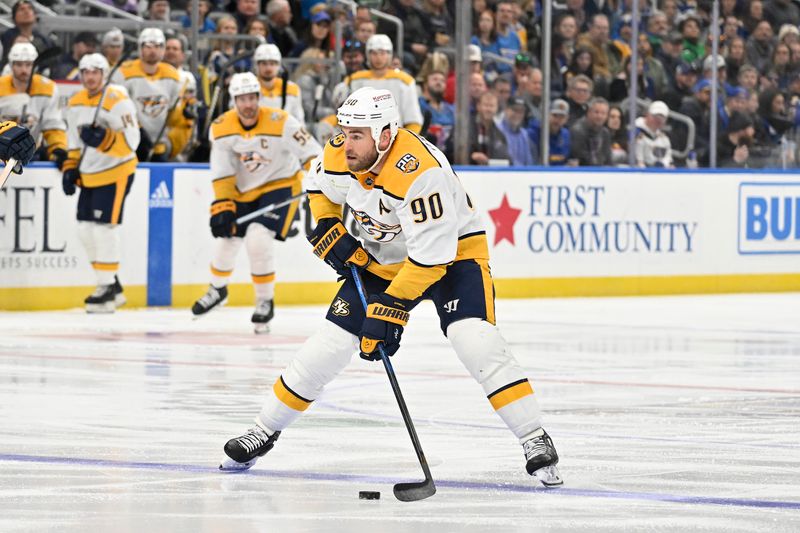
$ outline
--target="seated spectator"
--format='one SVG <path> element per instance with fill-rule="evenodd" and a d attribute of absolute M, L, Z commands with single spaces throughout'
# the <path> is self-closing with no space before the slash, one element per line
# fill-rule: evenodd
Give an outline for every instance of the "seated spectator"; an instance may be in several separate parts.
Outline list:
<path fill-rule="evenodd" d="M 647 77 L 653 80 L 653 84 L 654 96 L 651 98 L 658 98 L 665 93 L 668 85 L 668 79 L 663 66 L 659 60 L 654 56 L 652 46 L 646 35 L 640 33 L 639 40 L 639 56 L 644 58 L 644 72 Z"/>
<path fill-rule="evenodd" d="M 234 65 L 227 72 L 223 72 L 223 66 L 233 59 L 237 54 L 237 49 L 236 42 L 232 40 L 224 40 L 220 39 L 215 42 L 211 53 L 208 60 L 209 68 L 213 74 L 215 80 L 220 77 L 227 81 L 232 74 L 231 70 L 235 72 L 245 72 L 251 69 L 252 64 L 249 58 L 240 60 Z M 238 31 L 236 21 L 234 17 L 229 15 L 225 15 L 217 20 L 217 34 L 224 35 L 235 35 Z"/>
<path fill-rule="evenodd" d="M 237 23 L 238 33 L 246 33 L 246 29 L 252 21 L 259 16 L 260 5 L 259 0 L 235 0 L 235 11 L 232 13 Z"/>
<path fill-rule="evenodd" d="M 327 52 L 331 50 L 331 17 L 326 11 L 322 10 L 315 13 L 311 18 L 311 23 L 305 35 L 297 44 L 291 52 L 290 56 L 295 57 L 299 57 L 306 48 L 312 47 Z"/>
<path fill-rule="evenodd" d="M 418 65 L 423 62 L 431 47 L 432 38 L 426 17 L 417 6 L 416 0 L 386 0 L 381 11 L 399 18 L 403 21 L 403 50 L 397 50 L 397 54 L 402 63 L 402 68 L 415 75 Z M 396 25 L 380 19 L 378 26 L 378 34 L 388 34 L 393 40 L 396 33 Z M 396 50 L 398 44 L 393 42 Z"/>
<path fill-rule="evenodd" d="M 523 99 L 527 105 L 527 117 L 541 119 L 541 107 L 543 92 L 543 76 L 540 68 L 533 68 L 523 83 L 518 86 L 517 92 L 516 96 Z"/>
<path fill-rule="evenodd" d="M 624 115 L 620 107 L 615 105 L 611 105 L 606 123 L 606 127 L 609 131 L 611 138 L 612 165 L 616 166 L 628 164 L 628 146 L 629 142 L 627 125 L 624 121 Z"/>
<path fill-rule="evenodd" d="M 291 7 L 288 0 L 269 0 L 266 9 L 269 27 L 269 40 L 278 47 L 281 52 L 282 56 L 287 56 L 298 43 L 298 38 L 294 30 L 291 25 L 292 19 L 292 14 Z"/>
<path fill-rule="evenodd" d="M 748 92 L 758 92 L 759 82 L 759 77 L 757 69 L 751 65 L 746 64 L 741 67 L 737 78 L 738 86 L 748 90 Z"/>
<path fill-rule="evenodd" d="M 524 99 L 517 97 L 512 97 L 508 103 L 501 119 L 496 121 L 496 125 L 505 137 L 511 166 L 531 166 L 535 164 L 534 150 L 527 131 L 522 127 L 527 119 L 527 106 Z"/>
<path fill-rule="evenodd" d="M 600 97 L 590 99 L 586 116 L 577 121 L 570 129 L 571 145 L 570 159 L 576 159 L 579 166 L 606 166 L 611 164 L 611 144 L 610 133 L 605 127 L 609 109 L 608 101 Z"/>
<path fill-rule="evenodd" d="M 523 51 L 522 43 L 514 25 L 514 11 L 513 2 L 509 0 L 500 0 L 496 5 L 496 25 L 497 41 L 499 45 L 501 55 L 507 59 L 514 60 L 515 56 Z M 498 71 L 504 71 L 498 67 Z"/>
<path fill-rule="evenodd" d="M 330 69 L 325 60 L 328 54 L 317 48 L 309 47 L 301 54 L 300 59 L 305 61 L 300 64 L 293 73 L 292 78 L 300 88 L 300 92 L 305 118 L 308 124 L 313 125 L 318 121 L 325 117 L 335 113 L 332 103 L 332 95 Z"/>
<path fill-rule="evenodd" d="M 750 156 L 750 150 L 749 148 L 752 144 L 755 132 L 752 120 L 744 113 L 736 112 L 731 116 L 729 124 L 724 134 L 719 137 L 717 144 L 717 162 L 719 167 L 747 167 Z"/>
<path fill-rule="evenodd" d="M 53 42 L 36 28 L 37 22 L 37 17 L 32 4 L 29 0 L 18 0 L 12 7 L 11 21 L 14 23 L 14 27 L 5 31 L 0 38 L 0 42 L 3 54 L 2 63 L 7 63 L 8 59 L 8 53 L 11 48 L 17 41 L 17 37 L 22 37 L 34 45 L 40 55 L 44 50 L 54 46 Z"/>
<path fill-rule="evenodd" d="M 757 120 L 754 124 L 755 130 L 755 138 L 759 145 L 763 146 L 772 147 L 780 145 L 784 133 L 794 126 L 794 121 L 787 111 L 785 98 L 782 92 L 777 89 L 771 88 L 765 90 L 759 97 L 758 114 Z"/>
<path fill-rule="evenodd" d="M 745 42 L 743 38 L 737 36 L 733 38 L 725 50 L 726 76 L 726 80 L 735 80 L 738 78 L 739 70 L 746 64 L 745 49 Z"/>
<path fill-rule="evenodd" d="M 469 139 L 470 145 L 468 149 L 469 164 L 476 165 L 488 165 L 490 161 L 494 163 L 504 161 L 508 165 L 509 155 L 505 136 L 497 127 L 494 120 L 497 110 L 497 97 L 492 93 L 487 91 L 481 94 L 477 102 L 476 111 L 469 125 Z M 446 153 L 454 154 L 454 136 L 451 135 L 448 141 Z"/>
<path fill-rule="evenodd" d="M 476 112 L 479 98 L 488 91 L 488 88 L 484 78 L 480 73 L 471 73 L 469 79 L 469 89 L 470 113 L 473 114 Z M 497 107 L 497 103 L 495 100 L 495 107 Z"/>
<path fill-rule="evenodd" d="M 501 57 L 501 50 L 496 28 L 494 11 L 490 10 L 484 10 L 478 17 L 476 34 L 471 37 L 471 44 L 478 46 L 481 53 L 490 53 Z M 485 61 L 484 68 L 489 72 L 505 73 L 511 71 L 511 67 L 504 63 L 499 63 L 490 59 Z M 469 53 L 474 56 L 474 51 Z"/>
<path fill-rule="evenodd" d="M 498 77 L 497 72 L 484 71 L 483 66 L 483 58 L 480 47 L 471 43 L 468 47 L 468 57 L 470 68 L 470 74 L 474 73 L 478 73 L 488 82 L 494 83 Z M 447 77 L 447 82 L 444 99 L 449 103 L 455 103 L 455 98 L 456 80 L 455 69 L 451 69 Z M 509 87 L 511 84 L 511 77 L 505 77 L 509 82 Z M 494 63 L 489 62 L 490 65 Z"/>
<path fill-rule="evenodd" d="M 774 47 L 771 61 L 771 65 L 766 75 L 772 84 L 779 89 L 784 90 L 788 87 L 789 81 L 789 76 L 791 71 L 790 56 L 790 51 L 789 46 L 783 43 L 779 43 Z"/>
<path fill-rule="evenodd" d="M 792 0 L 767 0 L 763 6 L 763 14 L 765 21 L 769 22 L 771 26 L 777 28 L 784 24 L 788 24 L 796 27 L 800 22 L 800 9 Z"/>
<path fill-rule="evenodd" d="M 146 20 L 158 21 L 162 21 L 166 22 L 170 21 L 170 5 L 169 0 L 149 0 L 148 7 L 145 17 Z"/>
<path fill-rule="evenodd" d="M 593 91 L 593 81 L 584 75 L 578 75 L 570 79 L 567 86 L 566 97 L 565 99 L 571 108 L 567 125 L 569 127 L 585 115 L 588 108 L 588 103 L 592 97 Z"/>
<path fill-rule="evenodd" d="M 443 100 L 446 81 L 445 72 L 437 69 L 428 72 L 422 84 L 422 94 L 419 99 L 421 109 L 426 120 L 429 124 L 426 136 L 440 149 L 444 150 L 455 124 L 455 106 Z"/>
<path fill-rule="evenodd" d="M 353 38 L 365 44 L 371 36 L 377 34 L 377 24 L 373 20 L 369 19 L 370 20 L 354 21 L 354 31 Z"/>
<path fill-rule="evenodd" d="M 423 0 L 421 11 L 425 15 L 428 22 L 430 30 L 433 34 L 432 45 L 436 47 L 444 47 L 450 45 L 455 33 L 455 22 L 453 17 L 450 13 L 445 0 Z"/>
<path fill-rule="evenodd" d="M 212 4 L 211 0 L 199 0 L 198 10 L 200 23 L 199 26 L 199 33 L 212 33 L 216 32 L 216 23 L 208 16 L 212 9 Z M 180 20 L 184 28 L 191 28 L 191 14 L 188 13 L 182 16 Z"/>
<path fill-rule="evenodd" d="M 637 118 L 635 122 L 637 128 L 634 147 L 636 165 L 640 167 L 649 167 L 670 168 L 674 167 L 672 159 L 670 138 L 663 132 L 670 111 L 663 101 L 656 101 L 651 103 L 645 116 Z"/>
<path fill-rule="evenodd" d="M 569 81 L 574 77 L 581 74 L 591 79 L 594 83 L 594 93 L 600 95 L 607 95 L 609 79 L 599 74 L 595 75 L 593 63 L 593 56 L 591 52 L 588 48 L 578 47 L 574 51 L 569 65 L 564 75 L 564 84 L 568 85 Z"/>
<path fill-rule="evenodd" d="M 245 42 L 244 47 L 248 49 L 254 49 L 261 44 L 267 44 L 269 33 L 269 27 L 266 19 L 259 17 L 254 17 L 247 25 L 244 30 L 244 34 L 255 37 L 260 41 L 258 43 L 250 42 Z"/>
<path fill-rule="evenodd" d="M 564 38 L 564 40 L 574 45 L 576 39 L 578 35 L 578 27 L 574 15 L 567 13 L 563 13 L 562 15 L 555 19 L 554 26 L 554 33 L 559 35 Z"/>
<path fill-rule="evenodd" d="M 734 87 L 727 96 L 721 95 L 724 99 L 724 104 L 720 106 L 719 115 L 719 124 L 721 130 L 727 128 L 730 118 L 734 112 L 746 113 L 747 107 L 749 100 L 749 94 L 746 89 L 739 87 Z"/>
<path fill-rule="evenodd" d="M 753 33 L 748 39 L 745 46 L 746 62 L 756 67 L 760 74 L 764 74 L 768 71 L 773 49 L 773 31 L 768 21 L 761 21 L 757 25 Z"/>
<path fill-rule="evenodd" d="M 491 84 L 490 89 L 497 96 L 498 102 L 498 109 L 497 118 L 501 118 L 504 110 L 508 102 L 511 98 L 513 94 L 512 83 L 509 77 L 504 75 L 499 77 Z"/>
<path fill-rule="evenodd" d="M 761 0 L 751 0 L 748 7 L 748 10 L 742 18 L 742 20 L 746 35 L 751 35 L 755 30 L 755 28 L 759 22 L 763 20 L 763 4 Z"/>
<path fill-rule="evenodd" d="M 580 47 L 588 48 L 592 54 L 595 74 L 609 78 L 616 75 L 619 71 L 623 56 L 619 48 L 610 41 L 609 34 L 610 28 L 608 19 L 605 15 L 597 14 L 592 17 L 589 31 L 579 36 L 576 45 Z"/>
<path fill-rule="evenodd" d="M 677 65 L 674 77 L 674 81 L 664 95 L 663 100 L 670 109 L 678 110 L 684 98 L 690 97 L 694 94 L 693 91 L 694 85 L 697 83 L 698 75 L 694 66 L 684 62 Z"/>
<path fill-rule="evenodd" d="M 347 41 L 344 46 L 342 52 L 342 57 L 345 68 L 345 75 L 348 76 L 356 72 L 366 68 L 366 63 L 365 44 L 359 41 Z"/>
<path fill-rule="evenodd" d="M 630 82 L 629 77 L 631 57 L 627 57 L 623 64 L 623 68 L 611 82 L 609 90 L 609 100 L 612 102 L 620 102 L 629 96 L 630 92 Z M 645 71 L 645 59 L 640 56 L 637 59 L 637 72 L 638 76 L 637 93 L 637 97 L 653 100 L 657 97 L 655 83 L 649 72 Z"/>
<path fill-rule="evenodd" d="M 97 45 L 97 40 L 95 35 L 90 32 L 80 32 L 74 38 L 71 49 L 71 53 L 62 55 L 59 59 L 58 63 L 51 69 L 51 78 L 55 80 L 67 80 L 71 81 L 78 80 L 79 74 L 77 68 L 80 60 L 86 53 L 94 53 Z"/>
<path fill-rule="evenodd" d="M 549 138 L 549 142 L 548 147 L 549 155 L 548 159 L 551 166 L 565 165 L 570 154 L 570 133 L 566 126 L 569 115 L 569 105 L 564 99 L 556 99 L 551 103 L 548 116 Z M 532 119 L 527 130 L 533 149 L 536 153 L 540 153 L 541 145 L 541 119 Z"/>
<path fill-rule="evenodd" d="M 701 60 L 705 55 L 705 48 L 704 43 L 701 37 L 701 21 L 698 15 L 693 11 L 687 11 L 678 17 L 678 30 L 683 37 L 681 58 L 687 62 L 691 62 Z"/>
<path fill-rule="evenodd" d="M 668 86 L 675 86 L 675 73 L 679 64 L 686 62 L 681 59 L 681 55 L 682 47 L 681 48 L 682 36 L 676 32 L 670 32 L 666 38 L 661 41 L 660 49 L 656 52 L 656 56 L 663 66 L 668 79 Z"/>

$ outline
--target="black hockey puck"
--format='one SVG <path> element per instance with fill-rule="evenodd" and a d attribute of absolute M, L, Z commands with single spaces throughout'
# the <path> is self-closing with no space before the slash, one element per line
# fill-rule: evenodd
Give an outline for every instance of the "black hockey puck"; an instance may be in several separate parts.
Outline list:
<path fill-rule="evenodd" d="M 380 492 L 374 491 L 359 491 L 359 499 L 366 500 L 379 500 L 380 498 Z"/>

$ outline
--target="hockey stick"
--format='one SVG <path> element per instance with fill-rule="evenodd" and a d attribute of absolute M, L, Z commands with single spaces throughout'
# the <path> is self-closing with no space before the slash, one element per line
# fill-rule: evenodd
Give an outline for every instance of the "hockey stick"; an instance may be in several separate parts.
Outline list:
<path fill-rule="evenodd" d="M 425 480 L 418 482 L 398 483 L 394 485 L 394 496 L 401 501 L 418 501 L 429 497 L 435 494 L 436 488 L 426 459 L 409 413 L 398 384 L 392 365 L 381 344 L 377 347 L 384 366 L 403 419 L 422 469 L 425 476 Z M 351 266 L 351 273 L 361 302 L 366 312 L 367 306 L 366 292 L 357 267 Z"/>
<path fill-rule="evenodd" d="M 111 83 L 112 77 L 123 63 L 127 61 L 135 49 L 130 48 L 124 52 L 116 64 L 110 71 L 105 82 L 100 91 L 100 98 L 94 112 L 91 126 L 96 128 L 98 119 L 106 94 L 106 90 Z M 86 152 L 86 148 L 85 145 L 81 152 L 76 170 L 80 171 L 80 167 Z"/>
<path fill-rule="evenodd" d="M 266 206 L 246 215 L 244 215 L 235 221 L 237 225 L 254 219 L 264 214 L 275 210 L 290 204 L 295 201 L 300 199 L 307 195 L 307 192 L 303 192 L 299 194 L 286 199 Z"/>
<path fill-rule="evenodd" d="M 147 155 L 146 161 L 150 163 L 156 147 L 165 133 L 169 120 L 171 114 L 175 109 L 183 97 L 188 80 L 183 82 L 183 84 L 177 98 L 167 110 L 164 122 L 152 146 Z"/>
<path fill-rule="evenodd" d="M 220 70 L 221 70 L 215 83 L 214 91 L 208 109 L 208 114 L 203 129 L 203 139 L 207 139 L 209 130 L 214 114 L 214 108 L 216 107 L 220 97 L 221 87 L 224 81 L 224 75 L 227 70 L 236 63 L 253 55 L 255 50 L 247 50 L 237 55 L 221 66 Z"/>
<path fill-rule="evenodd" d="M 5 167 L 0 172 L 0 189 L 2 189 L 14 168 L 18 164 L 17 160 L 13 158 L 9 158 L 5 163 Z"/>

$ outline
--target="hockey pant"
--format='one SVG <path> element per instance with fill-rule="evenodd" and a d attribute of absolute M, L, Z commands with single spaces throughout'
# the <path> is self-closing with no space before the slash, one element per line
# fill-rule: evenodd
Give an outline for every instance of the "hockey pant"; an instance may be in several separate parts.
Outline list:
<path fill-rule="evenodd" d="M 496 326 L 475 317 L 455 322 L 448 327 L 447 335 L 459 358 L 472 376 L 483 388 L 492 407 L 520 441 L 541 426 L 540 409 L 533 390 Z M 276 381 L 255 422 L 269 432 L 282 431 L 301 415 L 321 393 L 324 387 L 345 368 L 358 348 L 358 337 L 327 321 L 325 325 L 305 342 L 293 360 Z"/>
<path fill-rule="evenodd" d="M 252 279 L 257 300 L 270 300 L 274 298 L 275 263 L 274 242 L 274 232 L 260 224 L 249 224 L 245 237 L 221 238 L 215 239 L 215 248 L 211 266 L 211 283 L 216 289 L 226 286 L 234 269 L 237 255 L 243 243 L 246 248 L 250 263 Z"/>

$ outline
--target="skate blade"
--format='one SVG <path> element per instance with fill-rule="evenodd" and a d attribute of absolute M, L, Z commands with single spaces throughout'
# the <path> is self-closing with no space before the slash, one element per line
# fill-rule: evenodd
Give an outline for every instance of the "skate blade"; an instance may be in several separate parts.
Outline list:
<path fill-rule="evenodd" d="M 247 462 L 243 463 L 238 462 L 226 456 L 221 462 L 219 466 L 219 471 L 232 472 L 243 471 L 247 470 L 253 466 L 257 462 L 257 458 Z"/>
<path fill-rule="evenodd" d="M 123 306 L 127 303 L 127 300 L 125 296 L 121 293 L 116 295 L 115 294 L 114 304 L 115 308 L 119 308 Z"/>
<path fill-rule="evenodd" d="M 114 302 L 109 302 L 105 304 L 86 304 L 86 312 L 89 314 L 113 314 L 115 310 Z"/>
<path fill-rule="evenodd" d="M 257 334 L 266 334 L 270 333 L 270 328 L 269 324 L 254 324 L 254 333 Z"/>
<path fill-rule="evenodd" d="M 533 476 L 537 478 L 545 487 L 550 488 L 557 487 L 563 485 L 563 480 L 558 469 L 555 465 L 552 465 L 541 468 L 533 473 Z"/>

